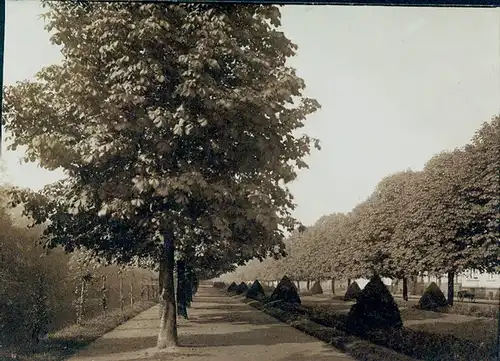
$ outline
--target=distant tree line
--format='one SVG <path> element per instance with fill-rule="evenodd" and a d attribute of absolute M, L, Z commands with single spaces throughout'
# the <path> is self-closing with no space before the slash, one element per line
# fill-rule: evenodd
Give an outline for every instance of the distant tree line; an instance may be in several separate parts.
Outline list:
<path fill-rule="evenodd" d="M 407 170 L 390 175 L 381 180 L 371 195 L 348 213 L 336 213 L 322 217 L 312 226 L 292 234 L 285 243 L 288 256 L 279 260 L 267 259 L 263 262 L 253 261 L 237 271 L 239 275 L 250 279 L 273 280 L 279 279 L 285 274 L 296 280 L 311 280 L 368 278 L 374 274 L 403 281 L 404 298 L 408 296 L 408 280 L 416 280 L 419 275 L 427 274 L 439 276 L 444 274 L 448 275 L 448 302 L 453 304 L 454 278 L 457 273 L 472 269 L 494 273 L 499 272 L 500 258 L 500 207 L 500 116 L 495 116 L 492 120 L 483 124 L 468 144 L 462 147 L 436 155 L 429 160 L 422 171 Z"/>

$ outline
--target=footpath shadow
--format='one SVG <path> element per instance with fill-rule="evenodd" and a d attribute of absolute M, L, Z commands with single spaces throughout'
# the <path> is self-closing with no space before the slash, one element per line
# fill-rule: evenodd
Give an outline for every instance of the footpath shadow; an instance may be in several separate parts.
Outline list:
<path fill-rule="evenodd" d="M 243 311 L 247 310 L 249 306 L 243 303 L 239 304 L 235 304 L 217 305 L 206 305 L 202 304 L 196 305 L 193 304 L 193 308 L 197 309 L 212 310 L 218 310 L 225 311 L 223 310 L 232 311 L 230 310 L 239 311 Z"/>
<path fill-rule="evenodd" d="M 190 323 L 197 324 L 238 324 L 261 325 L 276 325 L 281 324 L 277 321 L 273 321 L 266 318 L 259 318 L 251 317 L 256 314 L 250 310 L 246 310 L 242 311 L 236 312 L 231 312 L 211 313 L 207 315 L 200 315 L 190 320 Z"/>
<path fill-rule="evenodd" d="M 156 335 L 149 335 L 151 336 L 135 337 L 115 337 L 101 338 L 94 342 L 93 347 L 82 350 L 77 356 L 94 357 L 115 354 L 125 353 L 144 350 L 156 347 L 158 336 Z M 148 334 L 149 330 L 147 330 Z"/>
<path fill-rule="evenodd" d="M 251 330 L 228 333 L 210 334 L 205 333 L 184 335 L 180 335 L 180 342 L 183 347 L 192 347 L 196 348 L 215 347 L 242 346 L 266 346 L 292 343 L 307 343 L 311 341 L 306 338 L 304 338 L 289 340 L 283 337 L 283 329 L 280 327 L 271 327 L 273 326 L 265 328 L 260 327 Z"/>

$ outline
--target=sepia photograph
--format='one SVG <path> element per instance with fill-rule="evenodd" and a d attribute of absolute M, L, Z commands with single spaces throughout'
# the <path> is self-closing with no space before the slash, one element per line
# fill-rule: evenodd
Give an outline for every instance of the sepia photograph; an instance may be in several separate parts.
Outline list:
<path fill-rule="evenodd" d="M 51 0 L 0 0 L 2 68 L 0 163 L 0 361 L 500 361 L 500 7 L 420 6 L 317 3 L 129 1 Z"/>

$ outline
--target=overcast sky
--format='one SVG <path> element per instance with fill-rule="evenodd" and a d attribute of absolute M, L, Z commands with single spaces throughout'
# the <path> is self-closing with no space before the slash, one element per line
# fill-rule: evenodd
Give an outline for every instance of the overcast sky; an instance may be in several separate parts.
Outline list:
<path fill-rule="evenodd" d="M 304 132 L 321 139 L 322 151 L 314 153 L 308 160 L 311 169 L 302 171 L 291 187 L 298 205 L 295 215 L 306 224 L 311 224 L 322 215 L 334 212 L 346 212 L 369 195 L 383 176 L 409 168 L 419 170 L 433 154 L 465 144 L 482 123 L 500 112 L 500 9 L 421 8 L 313 6 L 287 6 L 282 8 L 283 29 L 286 35 L 299 46 L 298 55 L 290 61 L 307 83 L 306 95 L 317 99 L 323 108 L 308 119 Z M 37 17 L 43 10 L 37 0 L 7 1 L 4 84 L 9 84 L 32 77 L 40 68 L 61 61 L 59 49 L 51 45 L 42 20 Z M 11 183 L 37 189 L 60 178 L 62 173 L 45 171 L 32 164 L 18 165 L 22 152 L 7 152 L 4 145 L 3 157 L 7 168 L 7 178 Z"/>

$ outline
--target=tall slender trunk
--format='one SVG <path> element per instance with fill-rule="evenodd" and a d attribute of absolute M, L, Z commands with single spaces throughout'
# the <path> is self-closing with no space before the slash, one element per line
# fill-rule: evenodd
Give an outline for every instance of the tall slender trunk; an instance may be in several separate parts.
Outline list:
<path fill-rule="evenodd" d="M 453 272 L 448 272 L 448 304 L 451 306 L 453 306 L 454 296 L 454 279 L 455 273 Z"/>
<path fill-rule="evenodd" d="M 411 293 L 414 295 L 417 295 L 418 292 L 417 291 L 418 279 L 416 275 L 414 275 L 411 277 L 412 281 L 412 289 Z"/>
<path fill-rule="evenodd" d="M 307 287 L 306 285 L 308 292 L 310 289 L 310 280 L 307 280 Z"/>
<path fill-rule="evenodd" d="M 441 288 L 442 284 L 442 277 L 440 276 L 439 275 L 437 279 L 438 285 L 438 287 Z"/>
<path fill-rule="evenodd" d="M 331 286 L 332 294 L 335 295 L 335 280 L 333 277 L 331 280 Z"/>
<path fill-rule="evenodd" d="M 160 329 L 157 343 L 157 347 L 160 349 L 177 346 L 178 342 L 176 316 L 175 292 L 174 281 L 174 246 L 173 231 L 168 231 L 164 233 L 164 250 L 160 265 L 164 265 L 160 268 L 162 275 L 159 282 L 161 285 L 160 291 L 161 312 Z"/>
<path fill-rule="evenodd" d="M 349 278 L 347 281 L 347 286 L 349 287 L 351 283 L 351 279 Z"/>
<path fill-rule="evenodd" d="M 403 277 L 403 291 L 402 289 L 403 295 L 403 299 L 406 301 L 408 301 L 408 279 L 407 277 Z"/>

